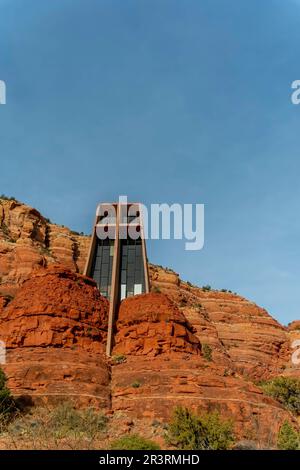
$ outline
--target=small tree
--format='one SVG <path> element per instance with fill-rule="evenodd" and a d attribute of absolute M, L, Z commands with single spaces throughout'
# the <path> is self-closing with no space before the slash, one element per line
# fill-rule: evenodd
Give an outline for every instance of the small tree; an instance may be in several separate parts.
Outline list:
<path fill-rule="evenodd" d="M 212 349 L 210 345 L 205 343 L 203 344 L 202 345 L 202 353 L 204 358 L 208 361 L 212 361 Z"/>
<path fill-rule="evenodd" d="M 6 387 L 7 379 L 2 369 L 0 369 L 0 414 L 5 415 L 11 412 L 15 407 L 13 398 L 12 398 L 10 390 Z"/>
<path fill-rule="evenodd" d="M 205 291 L 211 291 L 211 286 L 209 285 L 204 285 L 203 287 L 202 285 L 202 290 Z"/>
<path fill-rule="evenodd" d="M 177 407 L 174 411 L 172 419 L 169 426 L 166 438 L 169 443 L 182 450 L 226 450 L 230 448 L 234 442 L 232 423 L 221 419 L 218 412 L 208 413 L 204 413 L 200 415 L 196 415 L 186 408 L 182 407 Z"/>
<path fill-rule="evenodd" d="M 270 396 L 277 400 L 293 413 L 300 414 L 300 380 L 295 378 L 285 377 L 276 377 L 276 378 L 262 383 L 261 386 L 265 393 Z"/>
<path fill-rule="evenodd" d="M 278 435 L 277 443 L 278 449 L 283 450 L 298 450 L 300 447 L 300 436 L 290 424 L 287 420 L 286 420 L 281 427 L 279 432 Z"/>

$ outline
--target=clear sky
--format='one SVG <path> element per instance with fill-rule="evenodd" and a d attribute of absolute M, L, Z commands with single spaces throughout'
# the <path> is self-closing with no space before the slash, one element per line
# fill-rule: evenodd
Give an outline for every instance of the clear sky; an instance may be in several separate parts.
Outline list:
<path fill-rule="evenodd" d="M 182 241 L 153 241 L 147 245 L 151 262 L 172 267 L 185 279 L 197 284 L 234 290 L 267 308 L 271 314 L 284 323 L 300 318 L 300 150 L 299 146 L 300 106 L 291 105 L 291 82 L 300 78 L 300 0 L 0 0 L 0 79 L 7 83 L 7 104 L 0 107 L 0 193 L 11 195 L 35 207 L 54 221 L 80 231 L 90 232 L 96 205 L 99 201 L 114 200 L 121 194 L 146 203 L 204 203 L 206 210 L 205 248 L 198 252 L 186 252 Z"/>

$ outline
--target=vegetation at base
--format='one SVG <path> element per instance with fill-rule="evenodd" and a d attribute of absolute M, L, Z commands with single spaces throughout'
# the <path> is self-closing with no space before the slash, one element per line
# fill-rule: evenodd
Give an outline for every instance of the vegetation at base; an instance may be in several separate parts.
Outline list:
<path fill-rule="evenodd" d="M 97 411 L 92 408 L 88 408 L 80 410 L 75 409 L 71 403 L 66 402 L 54 408 L 31 408 L 15 414 L 14 418 L 7 422 L 5 427 L 2 427 L 1 431 L 13 448 L 44 449 L 92 449 L 100 447 L 107 427 L 107 419 L 103 413 Z"/>
<path fill-rule="evenodd" d="M 236 443 L 232 449 L 233 450 L 246 450 L 244 451 L 251 450 L 258 450 L 258 446 L 256 442 L 255 441 L 247 440 L 241 440 Z"/>
<path fill-rule="evenodd" d="M 211 346 L 205 343 L 203 345 L 202 343 L 202 348 L 201 350 L 204 358 L 208 361 L 212 361 L 212 350 Z"/>
<path fill-rule="evenodd" d="M 112 442 L 111 446 L 111 450 L 160 450 L 160 446 L 151 440 L 146 439 L 141 436 L 137 434 L 130 434 L 132 435 L 125 436 Z"/>
<path fill-rule="evenodd" d="M 264 393 L 279 401 L 281 403 L 290 411 L 298 415 L 300 414 L 300 380 L 295 378 L 287 377 L 282 377 L 280 376 L 268 381 L 261 382 L 260 386 L 263 389 Z"/>
<path fill-rule="evenodd" d="M 173 413 L 172 419 L 168 427 L 166 438 L 167 442 L 172 445 L 181 450 L 226 450 L 231 448 L 234 442 L 233 426 L 231 422 L 221 419 L 218 412 L 204 413 L 198 415 L 186 408 L 182 407 L 176 407 Z"/>
<path fill-rule="evenodd" d="M 283 450 L 300 450 L 300 435 L 291 425 L 288 421 L 285 421 L 281 427 L 279 432 L 278 434 L 277 445 L 278 449 Z"/>
<path fill-rule="evenodd" d="M 9 415 L 16 410 L 16 405 L 11 393 L 6 384 L 7 382 L 7 378 L 5 374 L 1 368 L 0 370 L 0 415 L 1 419 L 5 417 L 5 418 Z"/>
<path fill-rule="evenodd" d="M 52 411 L 48 424 L 50 428 L 56 437 L 62 437 L 70 435 L 76 436 L 77 435 L 84 435 L 90 438 L 94 438 L 97 434 L 101 433 L 106 429 L 107 419 L 102 413 L 97 412 L 92 408 L 88 408 L 81 410 L 77 410 L 69 403 L 63 403 Z"/>

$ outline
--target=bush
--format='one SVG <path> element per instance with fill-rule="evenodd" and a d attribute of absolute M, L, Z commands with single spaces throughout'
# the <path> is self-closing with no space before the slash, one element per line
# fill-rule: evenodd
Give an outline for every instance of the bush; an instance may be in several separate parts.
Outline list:
<path fill-rule="evenodd" d="M 4 194 L 1 194 L 0 196 L 0 200 L 13 201 L 17 202 L 17 199 L 13 197 L 9 197 Z"/>
<path fill-rule="evenodd" d="M 112 358 L 113 363 L 116 364 L 120 364 L 126 362 L 126 356 L 121 354 L 117 355 L 114 355 Z"/>
<path fill-rule="evenodd" d="M 202 288 L 203 291 L 211 291 L 211 286 L 209 285 L 204 285 Z"/>
<path fill-rule="evenodd" d="M 196 309 L 201 309 L 202 308 L 202 304 L 198 302 L 196 302 L 191 306 Z"/>
<path fill-rule="evenodd" d="M 139 388 L 141 386 L 141 382 L 139 380 L 137 380 L 135 381 L 130 385 L 134 388 Z"/>
<path fill-rule="evenodd" d="M 204 358 L 208 361 L 212 361 L 212 350 L 211 346 L 205 343 L 203 344 L 202 345 L 202 353 Z"/>
<path fill-rule="evenodd" d="M 15 403 L 13 398 L 12 398 L 10 390 L 8 389 L 6 385 L 7 379 L 2 369 L 0 369 L 0 414 L 2 418 L 4 416 L 2 415 L 7 415 L 9 414 L 16 409 Z"/>
<path fill-rule="evenodd" d="M 64 403 L 51 410 L 41 408 L 35 409 L 31 412 L 21 415 L 9 425 L 8 432 L 13 436 L 22 436 L 28 440 L 32 439 L 36 445 L 39 441 L 39 447 L 43 448 L 46 441 L 69 440 L 74 442 L 76 448 L 76 441 L 82 440 L 92 441 L 101 436 L 106 429 L 107 419 L 102 413 L 97 412 L 91 408 L 80 410 L 74 409 L 71 403 Z"/>
<path fill-rule="evenodd" d="M 75 436 L 83 435 L 89 438 L 93 438 L 100 433 L 106 428 L 107 418 L 101 413 L 96 412 L 94 409 L 90 408 L 79 410 L 74 409 L 72 405 L 68 403 L 64 403 L 56 408 L 52 411 L 48 425 L 56 437 Z"/>
<path fill-rule="evenodd" d="M 8 226 L 3 221 L 0 225 L 0 229 L 2 232 L 7 241 L 12 243 L 16 243 L 16 240 L 13 238 L 12 238 L 10 230 Z"/>
<path fill-rule="evenodd" d="M 281 427 L 280 430 L 278 434 L 277 445 L 278 449 L 283 450 L 299 450 L 300 448 L 300 437 L 299 435 L 290 424 L 288 421 L 285 421 Z"/>
<path fill-rule="evenodd" d="M 300 413 L 300 380 L 295 378 L 285 377 L 277 377 L 277 378 L 267 381 L 260 383 L 261 387 L 266 394 L 272 397 L 277 400 L 285 406 L 290 411 L 299 415 Z"/>
<path fill-rule="evenodd" d="M 130 434 L 132 435 L 125 436 L 112 442 L 111 446 L 111 450 L 160 450 L 160 447 L 154 442 L 150 440 L 146 439 L 141 436 L 137 434 Z"/>
<path fill-rule="evenodd" d="M 186 408 L 181 407 L 177 407 L 174 411 L 172 420 L 168 427 L 167 438 L 168 443 L 182 450 L 227 450 L 234 444 L 233 427 L 230 421 L 221 420 L 218 412 L 206 413 L 200 415 L 196 415 Z"/>

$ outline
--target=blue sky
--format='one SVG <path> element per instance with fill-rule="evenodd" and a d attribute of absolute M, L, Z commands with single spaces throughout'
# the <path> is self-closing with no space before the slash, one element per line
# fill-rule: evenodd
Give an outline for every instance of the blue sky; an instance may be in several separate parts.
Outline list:
<path fill-rule="evenodd" d="M 7 104 L 0 107 L 0 193 L 11 195 L 35 207 L 54 221 L 80 231 L 90 232 L 96 205 L 101 200 L 115 200 L 120 193 L 145 203 L 205 203 L 206 213 L 205 248 L 198 252 L 186 252 L 182 241 L 153 241 L 148 243 L 149 258 L 152 262 L 171 267 L 193 283 L 236 291 L 268 309 L 271 314 L 284 323 L 300 318 L 300 186 L 299 182 L 300 166 L 299 142 L 300 106 L 292 106 L 290 98 L 292 81 L 300 78 L 299 56 L 300 32 L 300 1 L 290 0 L 0 0 L 0 79 L 7 83 Z"/>

